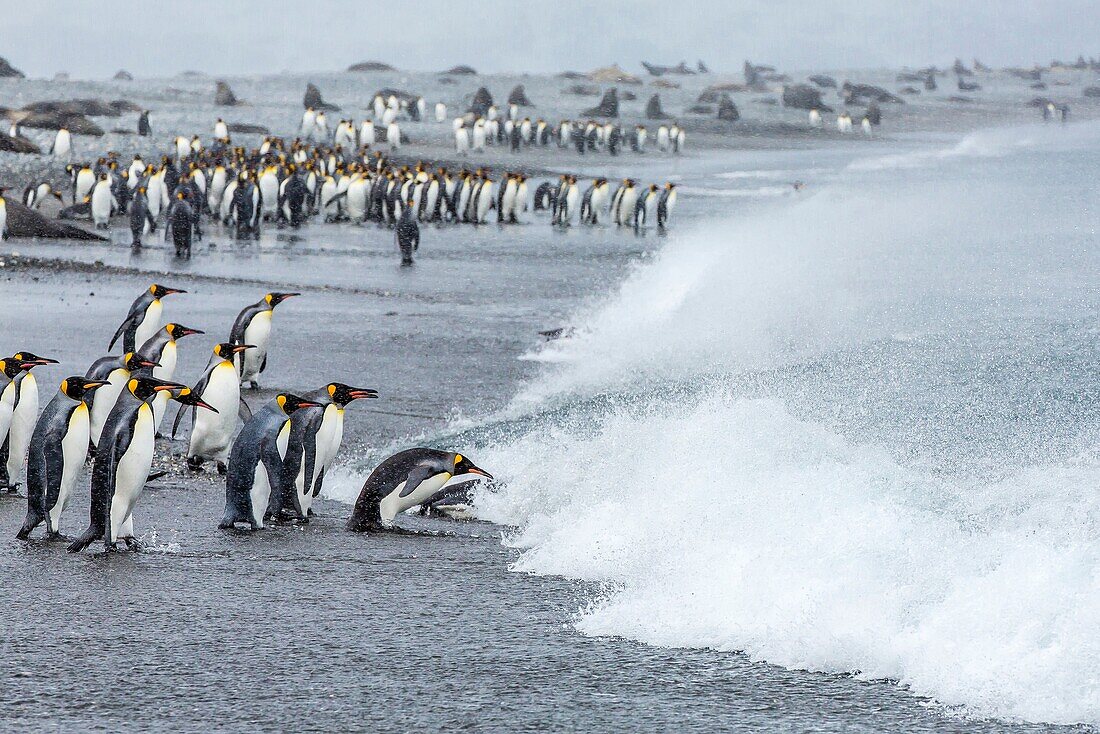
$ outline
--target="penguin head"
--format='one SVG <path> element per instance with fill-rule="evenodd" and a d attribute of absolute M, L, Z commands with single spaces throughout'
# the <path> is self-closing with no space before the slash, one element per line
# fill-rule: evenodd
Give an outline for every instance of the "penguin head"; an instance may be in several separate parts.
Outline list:
<path fill-rule="evenodd" d="M 276 402 L 284 413 L 289 416 L 299 409 L 314 407 L 320 407 L 320 404 L 315 402 L 306 400 L 299 396 L 288 393 L 281 393 L 276 396 Z"/>
<path fill-rule="evenodd" d="M 169 323 L 164 327 L 168 334 L 174 339 L 178 339 L 190 335 L 200 335 L 205 333 L 204 331 L 187 327 L 174 323 Z"/>
<path fill-rule="evenodd" d="M 157 393 L 187 387 L 180 384 L 146 376 L 141 377 L 132 377 L 127 383 L 127 387 L 128 391 L 140 400 L 147 400 Z"/>
<path fill-rule="evenodd" d="M 0 371 L 11 380 L 22 371 L 28 371 L 34 367 L 47 362 L 40 362 L 39 359 L 27 359 L 28 356 L 32 357 L 35 356 L 25 352 L 23 352 L 4 359 L 0 359 Z"/>
<path fill-rule="evenodd" d="M 130 352 L 123 356 L 124 367 L 131 373 L 144 368 L 149 368 L 160 367 L 160 364 L 136 352 Z"/>
<path fill-rule="evenodd" d="M 159 299 L 172 294 L 180 294 L 187 293 L 187 291 L 168 287 L 157 284 L 152 284 L 149 289 L 154 298 Z"/>
<path fill-rule="evenodd" d="M 289 298 L 302 295 L 299 293 L 286 293 L 272 292 L 274 293 L 269 293 L 263 298 L 272 309 L 279 304 Z"/>
<path fill-rule="evenodd" d="M 213 349 L 213 354 L 226 360 L 231 360 L 234 356 L 247 350 L 255 348 L 255 345 L 245 344 L 236 344 L 227 342 L 217 344 Z"/>
<path fill-rule="evenodd" d="M 41 357 L 27 351 L 23 351 L 14 354 L 11 359 L 25 365 L 21 368 L 28 370 L 34 367 L 49 364 L 58 364 L 57 360 Z"/>
<path fill-rule="evenodd" d="M 188 405 L 205 409 L 216 413 L 220 412 L 218 410 L 201 399 L 191 388 L 183 387 L 177 390 L 172 391 L 171 398 L 183 405 Z"/>
<path fill-rule="evenodd" d="M 326 386 L 327 390 L 334 403 L 341 407 L 345 406 L 356 399 L 363 399 L 378 398 L 378 392 L 372 389 L 362 388 L 355 388 L 342 383 L 331 383 Z"/>
<path fill-rule="evenodd" d="M 470 474 L 480 475 L 489 479 L 493 478 L 491 474 L 484 470 L 478 467 L 466 457 L 459 453 L 457 453 L 452 456 L 453 468 L 449 473 L 455 476 Z"/>
<path fill-rule="evenodd" d="M 60 392 L 72 399 L 78 401 L 83 400 L 86 395 L 98 388 L 110 384 L 106 381 L 89 380 L 80 376 L 70 376 L 62 381 L 60 385 Z"/>

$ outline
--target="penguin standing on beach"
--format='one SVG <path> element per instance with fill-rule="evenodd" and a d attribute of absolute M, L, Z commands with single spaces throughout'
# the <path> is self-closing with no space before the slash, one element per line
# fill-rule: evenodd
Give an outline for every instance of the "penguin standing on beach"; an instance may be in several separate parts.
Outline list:
<path fill-rule="evenodd" d="M 61 126 L 56 133 L 50 152 L 56 158 L 63 160 L 70 160 L 72 156 L 72 140 L 70 132 L 66 127 Z"/>
<path fill-rule="evenodd" d="M 675 183 L 667 182 L 661 196 L 657 209 L 657 224 L 660 229 L 664 229 L 667 225 L 668 220 L 675 206 L 677 197 Z"/>
<path fill-rule="evenodd" d="M 131 247 L 137 249 L 142 247 L 142 237 L 146 234 L 156 231 L 156 222 L 148 207 L 147 190 L 145 186 L 140 186 L 137 190 L 131 203 L 129 212 L 132 237 Z"/>
<path fill-rule="evenodd" d="M 301 517 L 308 518 L 312 502 L 320 493 L 326 470 L 335 458 L 342 442 L 345 409 L 353 400 L 378 398 L 377 390 L 351 387 L 342 383 L 331 383 L 319 389 L 302 395 L 305 400 L 324 406 L 322 411 L 296 411 L 291 417 L 291 444 L 301 447 L 301 452 L 286 455 L 284 485 L 288 490 L 293 488 L 294 492 L 290 499 Z"/>
<path fill-rule="evenodd" d="M 192 426 L 187 453 L 187 466 L 192 471 L 199 471 L 206 460 L 215 460 L 219 473 L 225 475 L 233 435 L 241 408 L 240 382 L 233 358 L 254 346 L 247 344 L 222 343 L 215 346 L 209 366 L 191 391 L 201 399 L 215 408 L 217 412 L 192 410 Z M 174 422 L 172 434 L 174 438 L 184 411 L 182 406 Z"/>
<path fill-rule="evenodd" d="M 412 199 L 410 198 L 400 214 L 395 230 L 396 242 L 402 257 L 402 266 L 408 266 L 413 264 L 413 253 L 418 250 L 420 235 Z"/>
<path fill-rule="evenodd" d="M 137 125 L 137 131 L 139 136 L 147 136 L 151 134 L 151 128 L 149 118 L 150 110 L 144 110 L 140 113 Z"/>
<path fill-rule="evenodd" d="M 169 323 L 141 346 L 138 351 L 142 357 L 158 365 L 152 368 L 152 377 L 168 381 L 173 379 L 177 363 L 177 340 L 189 335 L 203 335 L 203 331 L 187 327 L 174 323 Z M 169 397 L 167 393 L 161 392 L 153 400 L 152 405 L 154 410 L 155 428 L 158 432 L 165 413 Z"/>
<path fill-rule="evenodd" d="M 107 173 L 103 173 L 91 189 L 91 213 L 94 226 L 98 229 L 106 229 L 109 225 L 109 220 L 113 210 L 117 207 L 111 188 Z"/>
<path fill-rule="evenodd" d="M 89 443 L 89 411 L 85 399 L 91 392 L 108 383 L 71 376 L 61 382 L 59 391 L 47 405 L 38 420 L 31 438 L 28 455 L 27 478 L 28 512 L 16 538 L 23 540 L 41 523 L 46 522 L 46 538 L 52 540 L 60 537 L 59 521 L 86 461 Z"/>
<path fill-rule="evenodd" d="M 167 287 L 157 284 L 153 284 L 132 303 L 126 318 L 118 328 L 111 340 L 108 349 L 112 349 L 121 335 L 124 352 L 133 352 L 152 337 L 161 328 L 162 310 L 161 299 L 168 295 L 186 293 L 186 291 Z"/>
<path fill-rule="evenodd" d="M 38 414 L 39 398 L 36 380 L 30 372 L 34 367 L 49 364 L 56 364 L 56 360 L 40 357 L 29 352 L 20 352 L 0 362 L 0 381 L 5 382 L 0 394 L 0 488 L 7 488 L 10 493 L 16 491 L 20 484 L 20 476 Z"/>
<path fill-rule="evenodd" d="M 265 517 L 280 515 L 287 492 L 283 462 L 289 451 L 299 452 L 301 447 L 291 445 L 291 416 L 297 411 L 320 406 L 296 395 L 280 393 L 252 417 L 244 426 L 234 442 L 230 453 L 226 484 L 226 508 L 219 529 L 231 529 L 238 523 L 248 524 L 251 530 L 263 529 Z"/>
<path fill-rule="evenodd" d="M 633 211 L 633 227 L 637 230 L 649 224 L 656 215 L 659 202 L 662 196 L 656 184 L 651 184 L 641 196 L 637 197 Z"/>
<path fill-rule="evenodd" d="M 7 216 L 6 201 L 4 194 L 8 189 L 5 187 L 0 187 L 0 240 L 7 239 Z"/>
<path fill-rule="evenodd" d="M 454 477 L 473 474 L 492 479 L 491 474 L 476 466 L 467 458 L 461 454 L 428 448 L 415 448 L 400 452 L 388 458 L 373 471 L 364 484 L 355 504 L 352 515 L 345 528 L 354 532 L 390 530 L 397 515 L 428 500 Z"/>
<path fill-rule="evenodd" d="M 276 306 L 291 297 L 299 296 L 299 293 L 282 293 L 274 292 L 266 295 L 258 302 L 243 309 L 237 316 L 231 329 L 229 343 L 237 345 L 253 345 L 252 349 L 234 355 L 241 383 L 250 382 L 252 389 L 259 389 L 257 378 L 266 368 L 271 334 L 273 312 Z"/>
<path fill-rule="evenodd" d="M 85 380 L 102 381 L 108 383 L 84 399 L 90 410 L 90 442 L 93 447 L 98 445 L 101 432 L 118 398 L 129 379 L 138 374 L 149 374 L 145 372 L 160 365 L 135 352 L 130 352 L 120 357 L 114 356 L 106 356 L 94 361 L 85 374 Z"/>
<path fill-rule="evenodd" d="M 174 247 L 174 251 L 177 258 L 190 259 L 192 252 L 193 224 L 196 218 L 196 214 L 183 191 L 177 191 L 176 196 L 166 215 L 167 222 L 165 234 L 171 231 Z"/>
<path fill-rule="evenodd" d="M 133 512 L 148 479 L 151 468 L 155 442 L 151 398 L 159 392 L 181 390 L 175 397 L 179 402 L 210 408 L 190 393 L 184 386 L 150 377 L 135 377 L 128 381 L 104 427 L 92 470 L 90 520 L 88 529 L 67 548 L 71 552 L 80 552 L 96 540 L 104 539 L 107 550 L 112 550 L 120 539 L 130 548 L 140 547 L 134 535 Z"/>

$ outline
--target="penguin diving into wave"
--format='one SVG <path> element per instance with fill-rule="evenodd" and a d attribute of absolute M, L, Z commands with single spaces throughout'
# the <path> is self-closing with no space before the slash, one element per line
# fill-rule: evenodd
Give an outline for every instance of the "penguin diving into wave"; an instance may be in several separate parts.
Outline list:
<path fill-rule="evenodd" d="M 427 448 L 415 448 L 400 452 L 386 459 L 368 477 L 356 501 L 352 515 L 345 528 L 352 532 L 377 531 L 393 529 L 396 516 L 404 511 L 428 501 L 454 477 L 473 474 L 492 479 L 491 474 L 476 466 L 462 454 Z"/>
<path fill-rule="evenodd" d="M 104 381 L 88 380 L 79 376 L 71 376 L 62 381 L 58 392 L 42 412 L 31 439 L 28 457 L 27 480 L 28 510 L 25 520 L 17 535 L 18 539 L 25 540 L 38 525 L 45 522 L 47 540 L 60 539 L 59 521 L 84 466 L 89 447 L 89 411 L 85 398 L 93 391 L 108 384 Z"/>

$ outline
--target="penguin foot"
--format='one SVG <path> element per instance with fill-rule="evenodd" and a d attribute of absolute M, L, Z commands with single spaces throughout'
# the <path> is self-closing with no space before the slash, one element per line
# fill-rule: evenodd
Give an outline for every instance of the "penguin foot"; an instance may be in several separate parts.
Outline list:
<path fill-rule="evenodd" d="M 250 389 L 255 390 L 259 390 L 260 388 L 259 383 L 255 380 L 251 380 L 250 383 Z"/>
<path fill-rule="evenodd" d="M 145 545 L 133 537 L 127 537 L 123 539 L 128 550 L 134 552 L 138 552 L 144 549 Z"/>
<path fill-rule="evenodd" d="M 187 468 L 192 472 L 201 472 L 204 460 L 199 457 L 187 457 Z"/>
<path fill-rule="evenodd" d="M 218 461 L 216 465 L 219 475 L 223 476 L 227 475 L 228 470 L 227 465 L 223 462 Z"/>

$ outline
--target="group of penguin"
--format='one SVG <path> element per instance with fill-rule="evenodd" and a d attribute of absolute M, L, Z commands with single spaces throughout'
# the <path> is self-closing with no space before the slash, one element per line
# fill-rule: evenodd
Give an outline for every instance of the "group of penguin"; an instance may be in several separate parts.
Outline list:
<path fill-rule="evenodd" d="M 645 152 L 649 137 L 648 129 L 639 123 L 628 133 L 622 125 L 614 123 L 602 123 L 592 120 L 585 122 L 563 120 L 554 126 L 542 119 L 532 121 L 529 117 L 522 120 L 507 118 L 501 125 L 494 108 L 490 107 L 485 117 L 478 116 L 471 124 L 465 117 L 454 118 L 453 125 L 456 153 L 483 152 L 488 145 L 507 144 L 512 152 L 519 152 L 522 148 L 534 146 L 547 147 L 553 142 L 561 149 L 572 147 L 579 153 L 606 151 L 613 156 L 618 154 L 627 144 L 633 152 Z M 663 152 L 681 153 L 686 143 L 686 132 L 676 124 L 670 126 L 659 125 L 654 142 L 657 150 Z"/>
<path fill-rule="evenodd" d="M 108 347 L 120 343 L 124 354 L 101 357 L 82 375 L 67 376 L 41 414 L 33 368 L 58 362 L 24 351 L 0 361 L 0 486 L 15 493 L 25 461 L 28 514 L 16 537 L 26 540 L 38 525 L 45 524 L 47 540 L 60 539 L 60 521 L 91 453 L 89 527 L 68 546 L 75 553 L 102 539 L 109 551 L 120 542 L 137 549 L 133 512 L 150 477 L 156 437 L 170 400 L 180 405 L 173 428 L 173 438 L 185 412 L 190 411 L 192 427 L 186 454 L 188 469 L 199 472 L 211 460 L 226 478 L 226 504 L 220 528 L 229 529 L 242 524 L 255 531 L 272 521 L 308 522 L 312 504 L 342 443 L 345 407 L 355 400 L 379 397 L 376 391 L 334 382 L 302 395 L 282 392 L 253 414 L 241 398 L 242 382 L 257 388 L 256 379 L 266 369 L 274 308 L 297 293 L 270 293 L 238 314 L 227 342 L 216 344 L 202 377 L 191 387 L 174 381 L 178 339 L 205 332 L 171 323 L 162 326 L 163 298 L 186 291 L 153 284 L 135 300 Z M 458 513 L 468 500 L 466 483 L 448 484 L 454 477 L 493 478 L 459 453 L 418 447 L 390 456 L 367 478 L 346 528 L 356 531 L 391 529 L 397 515 L 417 505 Z M 237 433 L 238 416 L 245 422 Z"/>
<path fill-rule="evenodd" d="M 849 133 L 853 131 L 853 119 L 848 111 L 843 111 L 837 115 L 836 122 L 837 131 L 841 133 Z M 816 108 L 809 111 L 809 123 L 812 128 L 821 128 L 824 124 L 821 112 Z M 870 136 L 873 134 L 872 124 L 868 116 L 864 116 L 861 121 L 861 130 L 865 135 Z"/>
<path fill-rule="evenodd" d="M 677 201 L 676 185 L 670 181 L 662 188 L 653 183 L 644 188 L 632 179 L 624 179 L 612 194 L 609 181 L 605 178 L 599 178 L 591 182 L 582 193 L 576 176 L 562 175 L 556 185 L 546 181 L 535 190 L 534 209 L 550 211 L 552 224 L 569 225 L 578 215 L 580 223 L 593 225 L 606 221 L 619 226 L 632 226 L 636 229 L 655 223 L 659 229 L 664 230 Z"/>
<path fill-rule="evenodd" d="M 178 257 L 189 258 L 194 240 L 202 240 L 204 217 L 231 229 L 237 238 L 258 238 L 264 223 L 297 228 L 310 217 L 320 216 L 327 222 L 378 222 L 393 228 L 403 263 L 408 264 L 419 245 L 419 223 L 522 223 L 532 208 L 526 173 L 506 172 L 496 181 L 489 168 L 450 170 L 420 161 L 415 166 L 394 164 L 381 151 L 373 150 L 361 127 L 358 136 L 349 121 L 341 121 L 330 143 L 267 137 L 253 150 L 231 145 L 225 122 L 219 118 L 214 127 L 214 143 L 206 148 L 198 136 L 176 138 L 173 155 L 162 155 L 155 165 L 136 154 L 128 165 L 113 150 L 93 163 L 68 164 L 70 207 L 56 186 L 42 180 L 25 188 L 22 203 L 34 209 L 57 205 L 59 218 L 90 219 L 97 228 L 107 228 L 114 215 L 128 215 L 133 247 L 141 248 L 142 238 L 164 223 L 166 240 L 170 234 Z M 559 182 L 539 185 L 533 210 L 552 210 L 553 224 L 569 225 L 578 212 L 583 223 L 595 224 L 605 220 L 622 225 L 647 226 L 651 221 L 664 228 L 675 202 L 670 183 L 659 196 L 656 184 L 632 194 L 637 184 L 628 178 L 619 189 L 626 208 L 617 205 L 621 197 L 609 195 L 605 178 L 593 181 L 583 196 L 584 214 L 570 199 L 578 185 L 576 177 L 563 176 Z M 644 146 L 644 127 L 639 134 Z"/>

